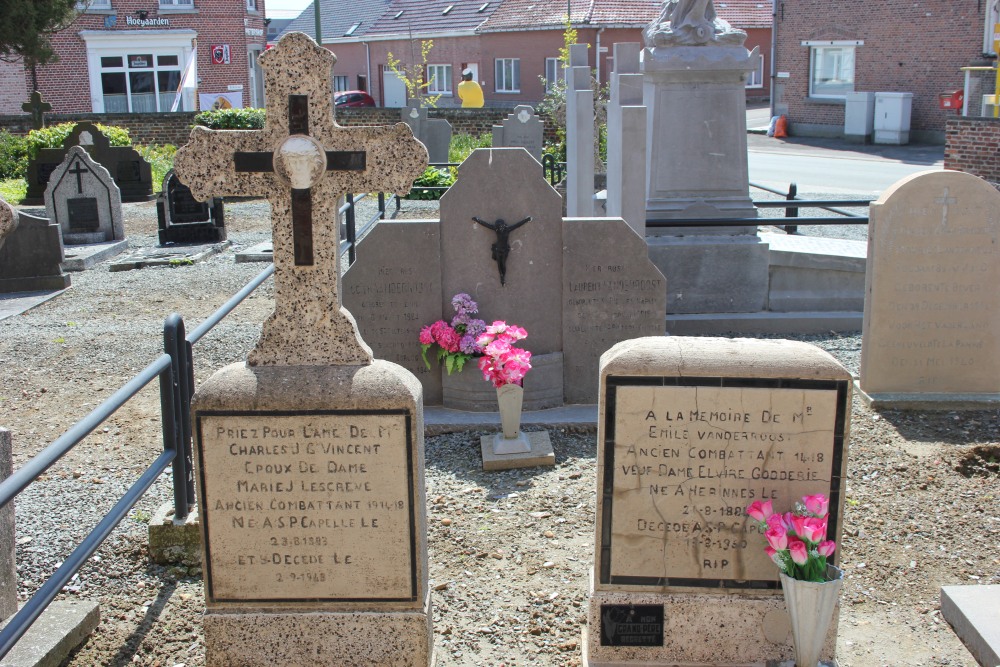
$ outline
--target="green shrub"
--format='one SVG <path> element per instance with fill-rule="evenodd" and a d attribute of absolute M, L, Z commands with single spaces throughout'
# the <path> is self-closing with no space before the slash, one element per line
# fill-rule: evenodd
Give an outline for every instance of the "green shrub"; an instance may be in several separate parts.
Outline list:
<path fill-rule="evenodd" d="M 264 109 L 252 108 L 242 109 L 225 109 L 205 111 L 196 115 L 194 121 L 196 125 L 200 125 L 214 130 L 227 129 L 243 129 L 247 130 L 262 129 L 265 123 L 266 114 Z"/>
<path fill-rule="evenodd" d="M 414 200 L 434 200 L 439 199 L 446 192 L 442 190 L 430 190 L 422 188 L 435 187 L 450 187 L 454 182 L 455 178 L 451 169 L 445 168 L 441 168 L 427 167 L 421 176 L 416 179 L 409 194 L 404 198 Z"/>
<path fill-rule="evenodd" d="M 25 138 L 11 134 L 3 129 L 0 133 L 0 179 L 18 179 L 26 177 L 28 160 L 27 144 Z"/>
<path fill-rule="evenodd" d="M 174 157 L 178 149 L 175 145 L 168 144 L 162 145 L 152 144 L 145 146 L 136 146 L 137 152 L 151 165 L 153 190 L 158 193 L 161 189 L 163 179 L 166 174 L 173 166 Z"/>
<path fill-rule="evenodd" d="M 66 139 L 71 134 L 77 123 L 68 122 L 44 128 L 40 130 L 31 130 L 26 137 L 27 150 L 29 159 L 34 159 L 42 148 L 57 148 L 62 147 Z M 99 123 L 95 126 L 107 137 L 111 146 L 131 146 L 132 142 L 129 136 L 129 129 L 120 127 L 104 125 Z"/>

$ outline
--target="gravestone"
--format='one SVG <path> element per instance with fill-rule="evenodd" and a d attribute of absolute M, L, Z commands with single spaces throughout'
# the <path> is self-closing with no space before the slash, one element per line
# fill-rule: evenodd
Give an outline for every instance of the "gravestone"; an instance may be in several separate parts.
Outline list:
<path fill-rule="evenodd" d="M 501 125 L 493 125 L 492 130 L 492 146 L 496 148 L 503 148 L 520 147 L 524 148 L 537 160 L 541 162 L 542 156 L 544 123 L 534 112 L 533 107 L 526 105 L 518 105 L 503 121 Z"/>
<path fill-rule="evenodd" d="M 524 380 L 524 410 L 537 410 L 570 402 L 593 403 L 597 398 L 597 360 L 608 347 L 626 338 L 664 333 L 666 289 L 663 277 L 648 259 L 644 242 L 620 219 L 562 219 L 558 193 L 548 184 L 533 158 L 523 148 L 477 149 L 459 168 L 457 181 L 441 199 L 441 221 L 382 221 L 358 244 L 357 259 L 344 275 L 344 300 L 356 316 L 363 335 L 377 353 L 410 369 L 424 384 L 426 402 L 464 410 L 496 411 L 495 389 L 482 379 L 473 359 L 463 372 L 447 375 L 436 362 L 428 372 L 420 356 L 418 337 L 421 327 L 452 316 L 451 298 L 457 293 L 468 293 L 479 304 L 479 316 L 487 322 L 502 320 L 524 327 L 529 333 L 522 346 L 533 352 L 532 369 Z M 493 227 L 504 220 L 506 243 L 475 217 Z"/>
<path fill-rule="evenodd" d="M 17 611 L 17 587 L 15 553 L 15 506 L 13 500 L 0 510 L 0 620 L 7 619 Z M 0 482 L 4 481 L 12 474 L 13 448 L 11 434 L 8 429 L 0 427 Z"/>
<path fill-rule="evenodd" d="M 401 109 L 401 118 L 411 129 L 415 137 L 427 148 L 430 163 L 447 163 L 452 132 L 451 124 L 446 119 L 434 119 L 428 118 L 428 108 L 410 105 Z"/>
<path fill-rule="evenodd" d="M 0 198 L 0 293 L 7 293 L 58 290 L 68 287 L 71 281 L 61 268 L 64 257 L 62 237 L 59 226 L 48 219 L 36 217 L 23 212 L 16 212 Z"/>
<path fill-rule="evenodd" d="M 28 161 L 27 190 L 23 204 L 41 204 L 52 173 L 64 160 L 69 150 L 76 145 L 84 147 L 92 159 L 103 166 L 110 173 L 121 193 L 121 202 L 146 202 L 153 198 L 151 167 L 136 150 L 130 147 L 111 146 L 108 138 L 92 123 L 82 122 L 77 124 L 65 140 L 61 148 L 42 148 L 34 160 Z"/>
<path fill-rule="evenodd" d="M 22 110 L 32 115 L 32 128 L 37 130 L 45 128 L 45 113 L 52 111 L 52 106 L 49 102 L 44 102 L 39 91 L 35 90 L 31 94 L 28 101 L 22 104 Z"/>
<path fill-rule="evenodd" d="M 776 568 L 765 553 L 766 541 L 758 525 L 743 513 L 753 500 L 772 500 L 776 512 L 790 511 L 801 496 L 822 493 L 830 498 L 828 536 L 840 543 L 846 474 L 851 375 L 830 355 L 812 345 L 791 341 L 674 337 L 657 337 L 623 341 L 601 356 L 600 377 L 595 561 L 584 642 L 584 664 L 682 664 L 686 665 L 755 664 L 792 658 L 791 629 Z M 831 659 L 836 643 L 838 617 L 836 611 L 822 657 Z"/>
<path fill-rule="evenodd" d="M 988 183 L 966 172 L 938 171 L 912 175 L 889 187 L 871 207 L 859 386 L 866 400 L 888 405 L 927 404 L 943 408 L 949 404 L 976 404 L 1000 402 L 1000 299 L 996 287 L 1000 279 L 998 236 L 1000 232 L 1000 194 Z"/>
<path fill-rule="evenodd" d="M 206 202 L 200 202 L 191 195 L 190 189 L 179 180 L 171 168 L 164 177 L 161 192 L 156 201 L 160 244 L 173 243 L 215 243 L 226 240 L 223 200 L 219 198 L 211 198 Z"/>
<path fill-rule="evenodd" d="M 45 204 L 48 218 L 61 228 L 64 244 L 68 245 L 101 243 L 125 239 L 119 190 L 107 170 L 92 159 L 81 146 L 73 146 L 67 153 L 64 161 L 52 173 L 45 194 Z"/>
<path fill-rule="evenodd" d="M 259 59 L 265 78 L 267 120 L 263 131 L 230 132 L 194 128 L 190 142 L 178 152 L 174 168 L 196 197 L 266 195 L 271 204 L 275 273 L 275 307 L 247 361 L 223 368 L 200 387 L 193 400 L 199 500 L 203 538 L 206 596 L 204 629 L 207 667 L 226 665 L 429 665 L 433 656 L 426 548 L 422 400 L 419 382 L 399 365 L 373 358 L 350 313 L 340 305 L 338 199 L 346 192 L 392 191 L 403 195 L 426 166 L 426 152 L 405 125 L 343 129 L 334 122 L 330 85 L 335 57 L 302 33 L 289 33 Z"/>
<path fill-rule="evenodd" d="M 610 97 L 607 108 L 607 216 L 622 217 L 639 236 L 645 238 L 646 234 L 645 223 L 646 217 L 645 206 L 647 135 L 647 110 L 643 103 L 643 76 L 639 71 L 640 44 L 620 42 L 613 45 L 614 69 L 611 74 Z"/>
<path fill-rule="evenodd" d="M 594 214 L 594 147 L 595 143 L 594 122 L 594 94 L 591 84 L 591 71 L 588 65 L 588 44 L 572 44 L 570 48 L 570 66 L 565 69 L 566 85 L 566 148 L 567 152 L 566 167 L 566 213 L 568 217 L 588 217 Z"/>

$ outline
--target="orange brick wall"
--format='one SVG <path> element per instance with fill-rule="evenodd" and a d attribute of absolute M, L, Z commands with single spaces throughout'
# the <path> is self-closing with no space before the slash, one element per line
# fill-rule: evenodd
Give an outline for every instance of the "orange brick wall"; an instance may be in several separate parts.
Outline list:
<path fill-rule="evenodd" d="M 996 184 L 1000 184 L 1000 119 L 990 118 L 953 118 L 947 119 L 944 159 L 944 168 L 958 170 L 970 173 Z"/>

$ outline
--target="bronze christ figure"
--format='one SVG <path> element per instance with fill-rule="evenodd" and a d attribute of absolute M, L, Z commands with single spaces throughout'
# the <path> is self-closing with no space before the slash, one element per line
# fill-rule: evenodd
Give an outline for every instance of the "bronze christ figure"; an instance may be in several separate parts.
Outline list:
<path fill-rule="evenodd" d="M 498 266 L 501 285 L 505 285 L 506 269 L 506 261 L 511 249 L 509 242 L 509 234 L 521 226 L 532 220 L 530 216 L 512 225 L 507 225 L 503 219 L 497 219 L 495 223 L 488 223 L 476 217 L 471 218 L 477 223 L 495 232 L 497 239 L 491 246 L 492 255 L 492 259 L 496 261 Z"/>

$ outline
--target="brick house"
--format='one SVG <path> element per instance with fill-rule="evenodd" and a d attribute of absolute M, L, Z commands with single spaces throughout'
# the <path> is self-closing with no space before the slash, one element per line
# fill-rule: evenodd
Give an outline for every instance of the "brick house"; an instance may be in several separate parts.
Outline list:
<path fill-rule="evenodd" d="M 845 3 L 826 0 L 777 0 L 775 20 L 775 72 L 783 89 L 774 96 L 786 105 L 791 134 L 819 136 L 842 136 L 847 92 L 912 92 L 911 137 L 919 141 L 943 143 L 946 118 L 956 114 L 939 108 L 939 94 L 962 89 L 965 77 L 961 67 L 992 63 L 992 26 L 999 20 L 997 0 L 882 0 L 878 2 Z M 969 112 L 978 115 L 978 107 Z"/>
<path fill-rule="evenodd" d="M 321 0 L 322 43 L 339 57 L 335 72 L 335 89 L 360 88 L 369 91 L 380 106 L 402 106 L 405 102 L 405 89 L 387 65 L 389 52 L 407 64 L 420 60 L 420 41 L 433 40 L 424 81 L 431 80 L 430 92 L 442 94 L 438 107 L 461 106 L 455 91 L 463 71 L 472 70 L 483 88 L 486 106 L 510 108 L 519 104 L 538 104 L 546 93 L 543 78 L 550 82 L 559 76 L 557 57 L 563 42 L 567 4 L 572 10 L 572 26 L 578 30 L 578 42 L 591 44 L 590 61 L 603 85 L 608 82 L 615 42 L 642 42 L 642 29 L 658 15 L 662 0 L 541 0 Z M 772 12 L 770 0 L 728 0 L 714 3 L 719 16 L 748 33 L 747 48 L 758 47 L 763 57 L 761 67 L 747 84 L 748 99 L 767 99 L 770 89 L 768 76 Z M 286 30 L 300 30 L 314 37 L 314 8 L 310 5 Z"/>
<path fill-rule="evenodd" d="M 59 61 L 36 68 L 38 87 L 54 113 L 94 112 L 101 113 L 193 111 L 199 103 L 254 107 L 263 103 L 263 83 L 257 59 L 265 45 L 264 0 L 88 0 L 79 3 L 80 12 L 72 24 L 51 37 Z M 26 101 L 32 85 L 32 73 L 24 66 L 0 70 L 3 95 Z M 19 103 L 14 109 L 3 108 L 7 113 L 21 113 Z"/>

